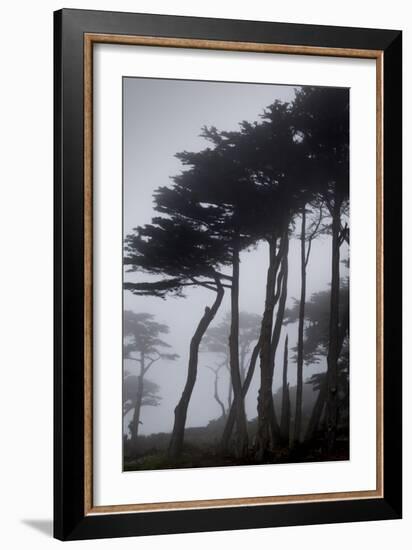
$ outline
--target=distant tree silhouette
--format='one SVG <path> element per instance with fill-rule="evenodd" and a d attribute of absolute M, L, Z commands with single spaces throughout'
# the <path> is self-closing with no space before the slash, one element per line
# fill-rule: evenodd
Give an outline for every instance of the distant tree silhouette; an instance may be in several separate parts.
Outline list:
<path fill-rule="evenodd" d="M 161 359 L 171 361 L 177 359 L 178 355 L 171 353 L 165 353 L 164 350 L 169 349 L 170 345 L 159 337 L 169 332 L 168 326 L 154 321 L 154 316 L 148 313 L 136 313 L 126 309 L 123 316 L 124 338 L 124 359 L 131 360 L 137 362 L 139 375 L 135 377 L 127 376 L 124 380 L 126 391 L 123 398 L 127 398 L 125 405 L 130 402 L 134 404 L 134 412 L 130 427 L 132 445 L 136 446 L 140 420 L 141 408 L 145 405 L 156 405 L 159 399 L 153 390 L 157 390 L 156 385 L 145 383 L 145 377 L 152 365 Z M 130 398 L 130 384 L 135 384 L 135 398 Z"/>
<path fill-rule="evenodd" d="M 252 344 L 259 338 L 260 324 L 260 317 L 256 314 L 240 311 L 239 318 L 239 327 L 240 371 L 241 380 L 243 385 L 246 376 L 247 366 L 247 359 L 251 351 Z M 230 322 L 231 324 L 230 314 L 226 314 L 222 322 L 209 328 L 204 337 L 203 342 L 202 349 L 207 352 L 216 353 L 221 357 L 222 361 L 228 362 L 229 341 L 230 331 Z M 229 408 L 231 404 L 229 401 Z"/>
<path fill-rule="evenodd" d="M 254 372 L 258 355 L 259 346 L 258 342 L 260 329 L 260 318 L 258 315 L 246 312 L 240 312 L 239 321 L 240 368 L 241 379 L 242 383 L 242 399 L 244 400 L 248 391 Z M 228 314 L 219 325 L 210 328 L 206 334 L 204 340 L 204 349 L 209 352 L 216 353 L 224 357 L 222 365 L 227 364 L 228 359 L 228 346 L 230 330 L 230 316 Z M 234 426 L 236 417 L 235 408 L 229 397 L 228 404 L 228 416 L 222 436 L 221 447 L 223 451 L 227 451 Z M 256 343 L 255 344 L 252 351 L 252 343 Z M 230 379 L 229 388 L 232 386 Z M 249 363 L 247 368 L 247 361 L 249 358 Z"/>
<path fill-rule="evenodd" d="M 215 400 L 218 404 L 221 410 L 221 415 L 224 419 L 226 416 L 226 410 L 224 404 L 221 399 L 220 397 L 219 390 L 219 375 L 220 371 L 224 366 L 224 364 L 219 365 L 211 367 L 213 366 L 206 365 L 206 366 L 214 375 L 214 398 Z"/>
<path fill-rule="evenodd" d="M 123 384 L 123 417 L 125 417 L 128 413 L 136 408 L 139 391 L 139 376 L 128 373 L 124 375 Z M 159 385 L 146 378 L 143 381 L 143 390 L 142 395 L 141 408 L 145 406 L 152 406 L 156 407 L 160 405 L 161 399 L 159 393 L 160 389 Z M 130 435 L 132 434 L 133 426 L 133 420 L 129 424 Z M 139 417 L 138 425 L 143 424 Z"/>
<path fill-rule="evenodd" d="M 227 317 L 226 315 L 225 322 L 218 325 L 210 326 L 204 336 L 202 343 L 201 351 L 217 354 L 216 366 L 220 367 L 224 367 L 227 369 L 229 376 L 229 380 L 227 396 L 227 408 L 230 409 L 232 402 L 233 389 L 230 377 L 230 371 L 229 356 L 230 358 L 229 342 L 230 324 L 226 323 Z"/>

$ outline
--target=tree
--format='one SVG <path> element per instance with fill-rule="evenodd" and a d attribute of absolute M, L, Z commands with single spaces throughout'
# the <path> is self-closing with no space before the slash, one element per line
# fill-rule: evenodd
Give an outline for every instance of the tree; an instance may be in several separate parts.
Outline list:
<path fill-rule="evenodd" d="M 254 182 L 250 180 L 239 149 L 233 146 L 233 140 L 239 133 L 218 132 L 215 128 L 204 128 L 202 135 L 212 143 L 213 147 L 196 153 L 186 151 L 176 155 L 187 169 L 173 179 L 174 183 L 172 189 L 162 188 L 156 198 L 160 211 L 170 214 L 180 216 L 204 227 L 218 240 L 223 243 L 231 259 L 232 273 L 227 279 L 230 287 L 231 309 L 231 318 L 229 338 L 229 362 L 233 393 L 233 401 L 236 413 L 236 431 L 235 452 L 238 457 L 245 457 L 248 452 L 248 439 L 244 399 L 242 395 L 242 383 L 239 350 L 239 297 L 240 251 L 256 243 L 255 227 L 256 222 L 250 211 L 255 191 Z"/>
<path fill-rule="evenodd" d="M 287 258 L 290 227 L 294 215 L 301 209 L 301 205 L 312 199 L 314 180 L 308 177 L 308 171 L 304 169 L 309 162 L 305 147 L 294 129 L 291 106 L 277 101 L 266 109 L 259 124 L 242 122 L 238 132 L 219 132 L 215 129 L 204 130 L 204 135 L 213 142 L 215 148 L 198 153 L 185 153 L 178 156 L 195 169 L 196 177 L 192 179 L 201 190 L 196 192 L 198 202 L 214 205 L 219 234 L 226 236 L 232 251 L 231 312 L 230 356 L 234 401 L 238 408 L 237 428 L 238 432 L 238 455 L 246 452 L 244 413 L 242 382 L 239 371 L 238 331 L 239 327 L 238 314 L 239 250 L 264 239 L 269 245 L 269 265 L 267 275 L 265 307 L 261 323 L 261 332 L 259 340 L 261 383 L 258 400 L 258 416 L 257 453 L 261 458 L 274 443 L 279 434 L 272 394 L 274 360 L 281 330 L 287 284 Z M 276 322 L 273 321 L 274 311 L 280 298 Z M 193 196 L 193 183 L 185 193 Z"/>
<path fill-rule="evenodd" d="M 134 404 L 134 412 L 130 427 L 132 445 L 135 446 L 137 441 L 141 410 L 142 406 L 149 404 L 156 404 L 157 398 L 154 393 L 148 393 L 150 385 L 145 384 L 145 377 L 152 365 L 161 359 L 163 360 L 172 361 L 177 359 L 178 355 L 161 351 L 171 347 L 171 346 L 159 337 L 163 334 L 167 334 L 169 330 L 168 326 L 154 321 L 154 316 L 148 313 L 137 313 L 125 309 L 123 318 L 124 326 L 124 359 L 134 361 L 138 363 L 139 373 L 137 377 L 133 377 L 127 376 L 124 382 L 129 388 L 130 393 L 130 383 L 136 383 L 136 393 L 134 399 L 127 399 L 126 403 L 131 400 Z M 125 396 L 129 397 L 127 391 Z M 155 389 L 152 385 L 152 390 Z"/>
<path fill-rule="evenodd" d="M 218 132 L 215 128 L 204 128 L 202 135 L 213 145 L 199 152 L 183 152 L 176 155 L 185 169 L 173 178 L 171 187 L 160 187 L 155 193 L 155 208 L 163 217 L 154 218 L 151 224 L 137 230 L 127 240 L 128 264 L 151 275 L 161 274 L 161 280 L 127 283 L 124 287 L 138 294 L 148 294 L 163 297 L 170 293 L 182 296 L 187 286 L 202 286 L 216 293 L 214 304 L 207 308 L 192 337 L 186 385 L 175 411 L 175 420 L 169 451 L 174 458 L 182 449 L 187 410 L 196 378 L 200 342 L 219 308 L 226 288 L 230 289 L 231 309 L 229 340 L 229 364 L 232 383 L 236 455 L 241 458 L 248 454 L 248 438 L 244 399 L 255 363 L 260 357 L 260 384 L 258 396 L 258 423 L 255 453 L 259 460 L 272 450 L 280 433 L 274 409 L 272 388 L 276 353 L 283 321 L 287 291 L 289 239 L 297 216 L 302 216 L 302 277 L 299 368 L 303 366 L 303 333 L 305 314 L 306 264 L 309 257 L 311 240 L 306 248 L 306 207 L 323 200 L 332 220 L 331 227 L 333 250 L 328 366 L 328 421 L 331 446 L 336 422 L 334 397 L 337 363 L 337 322 L 336 310 L 339 306 L 339 248 L 344 240 L 349 240 L 347 228 L 342 228 L 342 218 L 347 200 L 347 93 L 313 88 L 297 89 L 295 100 L 290 104 L 276 101 L 265 110 L 259 123 L 242 122 L 236 132 Z M 245 378 L 241 365 L 239 296 L 240 252 L 262 241 L 267 243 L 269 253 L 264 306 L 259 336 L 250 360 L 249 370 Z M 301 409 L 302 380 L 296 402 L 297 412 Z M 226 274 L 223 268 L 231 266 L 231 275 Z M 226 427 L 232 418 L 229 410 Z"/>
<path fill-rule="evenodd" d="M 126 282 L 123 287 L 138 295 L 149 295 L 163 298 L 169 294 L 183 297 L 186 289 L 192 287 L 202 287 L 214 293 L 214 301 L 210 306 L 206 306 L 204 312 L 195 329 L 190 344 L 189 357 L 186 382 L 180 399 L 175 409 L 175 418 L 168 451 L 171 458 L 175 458 L 182 452 L 188 407 L 197 376 L 199 347 L 203 336 L 218 311 L 223 299 L 226 276 L 218 271 L 219 266 L 230 261 L 223 243 L 216 239 L 206 230 L 183 216 L 176 214 L 169 217 L 157 217 L 152 220 L 152 224 L 135 228 L 133 232 L 126 237 L 126 250 L 125 263 L 132 272 L 140 271 L 152 276 L 160 276 L 160 279 L 137 282 Z M 162 193 L 159 189 L 157 196 L 160 210 Z"/>
<path fill-rule="evenodd" d="M 305 308 L 307 322 L 304 333 L 304 359 L 306 363 L 314 364 L 327 357 L 329 346 L 330 298 L 331 290 L 325 290 L 313 294 Z M 348 336 L 349 324 L 349 289 L 348 280 L 343 279 L 340 284 L 339 321 L 338 366 L 338 392 L 345 393 L 348 385 L 348 378 L 341 374 L 348 366 L 343 359 L 349 344 Z M 318 393 L 313 410 L 306 429 L 305 440 L 310 440 L 317 430 L 327 402 L 328 385 L 326 373 L 320 373 L 312 376 L 310 382 Z M 285 313 L 285 323 L 292 323 L 299 320 L 299 302 L 295 300 L 294 306 Z"/>
<path fill-rule="evenodd" d="M 254 229 L 258 238 L 268 243 L 269 261 L 266 283 L 265 305 L 261 323 L 260 342 L 260 373 L 261 377 L 258 398 L 258 427 L 256 439 L 256 455 L 259 461 L 274 446 L 279 435 L 279 429 L 275 415 L 272 391 L 274 368 L 274 360 L 281 330 L 284 304 L 280 303 L 278 307 L 277 318 L 274 323 L 274 314 L 275 308 L 280 299 L 286 299 L 287 279 L 287 258 L 290 228 L 295 214 L 302 204 L 302 181 L 304 181 L 306 157 L 303 153 L 301 141 L 297 139 L 291 116 L 291 105 L 276 101 L 264 111 L 261 123 L 252 124 L 244 123 L 242 127 L 243 141 L 243 157 L 248 165 L 251 180 L 254 181 L 256 193 L 254 203 L 259 222 Z"/>
<path fill-rule="evenodd" d="M 288 372 L 288 334 L 285 338 L 284 351 L 283 371 L 282 382 L 282 398 L 281 411 L 280 434 L 283 441 L 289 446 L 290 430 L 290 419 L 291 415 L 290 406 L 290 399 L 288 377 L 287 370 Z"/>
<path fill-rule="evenodd" d="M 276 280 L 281 261 L 287 247 L 289 218 L 288 203 L 282 203 L 281 196 L 285 189 L 279 190 L 279 180 L 284 179 L 284 162 L 281 169 L 279 160 L 283 152 L 281 148 L 286 144 L 286 150 L 292 140 L 290 135 L 285 137 L 285 129 L 289 127 L 286 121 L 288 108 L 278 102 L 275 107 L 279 113 L 279 119 L 282 124 L 277 124 L 275 133 L 279 150 L 273 156 L 273 128 L 262 124 L 242 122 L 237 132 L 219 132 L 215 129 L 209 129 L 206 134 L 214 144 L 213 154 L 224 160 L 224 171 L 211 164 L 204 172 L 207 176 L 213 193 L 202 199 L 208 203 L 213 202 L 215 208 L 224 208 L 226 217 L 222 224 L 222 218 L 218 219 L 218 230 L 227 236 L 232 245 L 231 319 L 230 347 L 231 373 L 234 396 L 234 405 L 236 412 L 236 439 L 237 455 L 244 456 L 247 451 L 247 437 L 244 409 L 244 391 L 240 374 L 239 347 L 238 283 L 239 279 L 239 251 L 263 239 L 269 243 L 269 263 L 266 306 L 261 325 L 261 334 L 256 349 L 261 356 L 262 390 L 260 394 L 259 416 L 262 420 L 263 430 L 271 430 L 273 426 L 274 412 L 271 389 L 273 374 L 271 366 L 272 354 L 271 344 L 273 311 L 280 292 L 275 292 Z M 268 175 L 268 163 L 273 171 Z M 197 165 L 191 156 L 191 165 Z M 210 151 L 200 158 L 206 158 Z"/>
<path fill-rule="evenodd" d="M 349 233 L 347 225 L 342 226 L 342 215 L 346 212 L 349 193 L 349 94 L 347 89 L 331 89 L 306 87 L 297 92 L 295 102 L 295 124 L 303 142 L 308 149 L 308 154 L 321 184 L 321 194 L 331 218 L 332 249 L 330 309 L 329 329 L 328 368 L 327 426 L 329 451 L 333 448 L 336 436 L 337 420 L 337 392 L 339 329 L 339 314 L 340 248 L 344 241 L 349 242 Z"/>
<path fill-rule="evenodd" d="M 306 288 L 306 280 L 307 276 L 306 272 L 311 250 L 312 241 L 320 233 L 323 216 L 322 202 L 318 207 L 319 212 L 318 217 L 313 219 L 307 236 L 306 227 L 307 209 L 305 204 L 302 209 L 300 242 L 301 240 L 301 293 L 299 305 L 299 316 L 297 354 L 297 379 L 296 392 L 295 415 L 293 441 L 294 446 L 299 444 L 301 436 L 302 410 L 303 371 L 303 336 L 305 316 Z"/>

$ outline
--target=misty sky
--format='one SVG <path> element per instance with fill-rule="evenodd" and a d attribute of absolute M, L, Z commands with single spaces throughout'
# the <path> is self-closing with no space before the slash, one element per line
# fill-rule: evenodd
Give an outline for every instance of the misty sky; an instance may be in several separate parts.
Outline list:
<path fill-rule="evenodd" d="M 225 130 L 237 130 L 240 120 L 257 121 L 264 108 L 277 99 L 287 101 L 293 100 L 295 87 L 282 85 L 232 83 L 136 78 L 123 78 L 124 122 L 124 236 L 135 227 L 150 222 L 154 214 L 152 194 L 157 187 L 171 184 L 170 177 L 179 173 L 183 168 L 174 155 L 183 150 L 198 151 L 211 144 L 199 136 L 202 126 L 213 126 Z M 129 290 L 124 293 L 124 308 L 139 312 L 148 312 L 155 315 L 155 320 L 169 325 L 171 331 L 164 338 L 181 357 L 175 362 L 155 362 L 146 377 L 159 385 L 162 399 L 160 407 L 143 407 L 141 415 L 142 425 L 138 428 L 141 434 L 163 431 L 170 432 L 173 426 L 173 411 L 180 397 L 186 378 L 189 341 L 205 307 L 213 302 L 215 294 L 203 288 L 187 289 L 186 298 L 169 297 L 165 300 L 158 298 L 134 296 Z M 241 253 L 240 286 L 240 310 L 262 315 L 263 310 L 268 256 L 267 245 L 261 242 L 255 250 Z M 213 397 L 213 375 L 204 365 L 214 365 L 214 355 L 201 353 L 197 381 L 189 406 L 187 426 L 200 426 L 219 416 L 221 412 Z M 331 248 L 330 237 L 325 236 L 314 240 L 307 272 L 307 300 L 314 291 L 327 289 L 330 279 Z M 293 238 L 290 243 L 287 308 L 300 293 L 300 242 Z M 246 411 L 249 419 L 256 416 L 256 399 L 259 380 L 258 364 L 246 401 Z M 285 332 L 283 330 L 276 360 L 274 390 L 281 384 L 281 361 Z M 230 309 L 228 290 L 213 324 L 218 324 Z M 290 348 L 296 344 L 297 326 L 287 325 Z M 304 379 L 325 367 L 322 363 L 313 367 L 304 366 Z M 125 280 L 151 280 L 147 275 L 125 273 Z M 226 399 L 228 379 L 222 372 L 221 397 Z M 292 386 L 295 382 L 295 364 L 289 360 L 289 380 Z M 126 361 L 125 368 L 132 374 L 136 373 L 136 362 Z M 347 254 L 347 248 L 342 246 L 342 258 Z M 347 273 L 342 265 L 342 277 Z"/>

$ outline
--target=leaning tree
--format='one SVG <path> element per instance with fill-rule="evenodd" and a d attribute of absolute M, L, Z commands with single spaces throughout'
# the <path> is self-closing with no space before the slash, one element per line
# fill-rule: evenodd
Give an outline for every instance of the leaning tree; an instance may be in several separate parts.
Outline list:
<path fill-rule="evenodd" d="M 128 270 L 134 272 L 142 272 L 146 274 L 145 280 L 125 283 L 124 288 L 137 295 L 164 298 L 168 295 L 184 296 L 188 288 L 201 287 L 213 293 L 214 298 L 210 306 L 206 306 L 191 338 L 186 381 L 181 397 L 175 409 L 174 423 L 168 451 L 171 458 L 175 458 L 182 452 L 188 407 L 197 376 L 199 348 L 203 336 L 216 314 L 222 302 L 227 277 L 219 271 L 219 267 L 228 263 L 229 259 L 224 244 L 211 236 L 209 232 L 199 225 L 180 216 L 155 217 L 150 224 L 136 228 L 126 237 L 125 248 L 125 263 Z"/>
<path fill-rule="evenodd" d="M 132 447 L 136 446 L 142 406 L 149 404 L 153 405 L 156 400 L 155 394 L 148 394 L 149 388 L 145 376 L 154 363 L 160 360 L 169 361 L 177 360 L 178 355 L 173 353 L 168 353 L 165 351 L 171 347 L 168 343 L 161 339 L 161 335 L 169 333 L 169 327 L 165 324 L 156 322 L 153 315 L 148 313 L 136 313 L 126 309 L 123 316 L 124 336 L 124 360 L 136 362 L 138 366 L 138 374 L 136 381 L 136 393 L 135 398 L 131 400 L 134 404 L 133 418 L 130 425 L 131 439 Z M 127 381 L 126 388 L 135 381 L 130 376 L 126 376 L 124 381 Z"/>

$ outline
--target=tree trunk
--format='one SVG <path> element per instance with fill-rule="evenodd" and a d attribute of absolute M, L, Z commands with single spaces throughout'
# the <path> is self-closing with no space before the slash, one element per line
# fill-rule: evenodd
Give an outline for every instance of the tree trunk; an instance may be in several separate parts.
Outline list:
<path fill-rule="evenodd" d="M 269 264 L 267 276 L 265 306 L 262 322 L 260 340 L 261 340 L 260 361 L 260 366 L 261 378 L 258 396 L 258 426 L 256 438 L 256 456 L 257 460 L 262 460 L 267 452 L 273 447 L 272 428 L 273 430 L 274 413 L 272 389 L 273 377 L 273 370 L 271 364 L 272 355 L 271 350 L 272 331 L 274 307 L 276 302 L 275 289 L 277 272 L 279 268 L 280 262 L 288 237 L 286 230 L 282 236 L 280 241 L 278 254 L 276 254 L 276 239 L 269 240 Z"/>
<path fill-rule="evenodd" d="M 216 279 L 217 287 L 216 297 L 212 307 L 206 307 L 203 315 L 191 340 L 186 384 L 178 404 L 175 409 L 175 419 L 168 450 L 169 457 L 173 459 L 180 455 L 183 445 L 186 420 L 188 407 L 197 376 L 198 358 L 200 345 L 202 338 L 210 324 L 214 318 L 222 302 L 224 294 L 224 289 L 219 279 Z"/>
<path fill-rule="evenodd" d="M 241 383 L 243 386 L 245 378 L 246 362 L 246 357 L 247 351 L 245 345 L 241 345 L 240 356 L 240 375 Z"/>
<path fill-rule="evenodd" d="M 330 315 L 329 328 L 329 347 L 327 361 L 327 375 L 328 385 L 326 425 L 327 427 L 327 443 L 328 451 L 332 451 L 335 445 L 337 424 L 337 399 L 338 395 L 337 388 L 337 367 L 339 351 L 339 305 L 340 283 L 340 243 L 339 239 L 340 227 L 340 209 L 341 203 L 336 197 L 332 212 L 332 264 L 331 287 Z"/>
<path fill-rule="evenodd" d="M 138 378 L 138 382 L 135 407 L 131 424 L 131 440 L 132 448 L 135 450 L 137 446 L 137 442 L 140 420 L 140 416 L 143 397 L 144 379 L 144 355 L 145 354 L 141 353 L 140 360 L 140 373 Z"/>
<path fill-rule="evenodd" d="M 306 215 L 305 204 L 302 210 L 301 235 L 301 293 L 299 309 L 298 338 L 297 363 L 297 382 L 296 391 L 295 416 L 293 442 L 294 446 L 300 443 L 301 434 L 302 412 L 303 369 L 303 337 L 306 294 Z"/>
<path fill-rule="evenodd" d="M 228 362 L 227 365 L 227 366 L 229 374 L 229 378 L 228 397 L 228 408 L 229 410 L 232 406 L 233 400 L 233 386 L 231 378 L 230 370 L 230 366 Z"/>
<path fill-rule="evenodd" d="M 272 370 L 274 373 L 276 351 L 279 343 L 281 331 L 283 324 L 287 295 L 288 271 L 288 255 L 289 243 L 287 242 L 283 253 L 280 277 L 278 280 L 278 286 L 280 290 L 279 299 L 279 303 L 271 340 L 271 359 L 270 361 Z M 277 296 L 275 296 L 275 301 L 277 301 Z"/>
<path fill-rule="evenodd" d="M 214 398 L 220 407 L 222 412 L 222 417 L 226 417 L 226 411 L 223 403 L 220 398 L 218 389 L 218 385 L 219 375 L 217 369 L 214 374 L 215 374 L 214 385 Z"/>
<path fill-rule="evenodd" d="M 244 401 L 254 375 L 255 368 L 259 354 L 260 348 L 260 342 L 258 341 L 253 350 L 250 361 L 249 366 L 245 380 L 242 386 L 242 395 Z M 225 427 L 222 436 L 221 442 L 221 446 L 222 452 L 227 452 L 228 447 L 230 438 L 232 433 L 235 422 L 235 409 L 232 402 L 232 404 L 229 409 Z"/>
<path fill-rule="evenodd" d="M 248 455 L 248 438 L 244 400 L 242 396 L 242 386 L 240 374 L 239 349 L 239 270 L 240 266 L 239 251 L 238 245 L 236 243 L 233 249 L 233 265 L 231 295 L 231 327 L 229 339 L 230 361 L 230 370 L 233 389 L 233 396 L 236 422 L 235 451 L 237 458 L 242 458 Z"/>
<path fill-rule="evenodd" d="M 271 359 L 270 363 L 272 383 L 273 383 L 276 353 L 280 338 L 281 331 L 283 323 L 287 294 L 288 272 L 288 257 L 289 241 L 287 240 L 281 261 L 282 263 L 277 285 L 278 287 L 275 298 L 275 302 L 279 300 L 275 323 L 273 330 L 271 342 Z M 276 418 L 275 408 L 272 395 L 271 418 L 271 436 L 273 442 L 280 438 L 280 428 Z"/>
<path fill-rule="evenodd" d="M 282 440 L 284 441 L 286 445 L 289 445 L 290 421 L 290 403 L 289 388 L 287 370 L 288 372 L 288 336 L 287 334 L 285 339 L 284 356 L 283 366 L 282 389 L 282 401 L 281 416 L 280 431 Z"/>
<path fill-rule="evenodd" d="M 326 401 L 328 392 L 327 376 L 325 373 L 325 379 L 321 383 L 320 387 L 312 413 L 306 430 L 305 439 L 306 441 L 310 441 L 317 430 L 318 429 Z"/>

